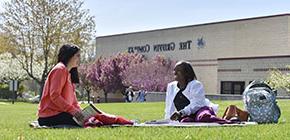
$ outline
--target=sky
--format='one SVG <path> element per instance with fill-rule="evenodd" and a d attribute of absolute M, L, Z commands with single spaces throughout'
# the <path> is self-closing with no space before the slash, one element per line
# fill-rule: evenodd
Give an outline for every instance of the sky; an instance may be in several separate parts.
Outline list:
<path fill-rule="evenodd" d="M 159 29 L 207 23 L 239 19 L 254 17 L 265 16 L 280 14 L 290 13 L 290 1 L 286 0 L 84 0 L 84 8 L 90 10 L 90 15 L 95 16 L 96 28 L 96 32 L 95 36 L 102 36 L 126 33 Z M 1 3 L 8 0 L 0 0 Z"/>
<path fill-rule="evenodd" d="M 96 36 L 102 36 L 150 30 L 167 28 L 198 24 L 246 18 L 281 14 L 290 13 L 290 1 L 282 0 L 197 0 L 125 0 L 84 0 L 84 8 L 89 9 L 91 15 L 95 16 L 96 28 Z"/>

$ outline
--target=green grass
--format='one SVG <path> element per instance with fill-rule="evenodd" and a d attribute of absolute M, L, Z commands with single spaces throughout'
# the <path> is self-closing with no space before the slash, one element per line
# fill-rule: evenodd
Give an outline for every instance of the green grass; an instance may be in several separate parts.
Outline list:
<path fill-rule="evenodd" d="M 37 104 L 22 103 L 18 102 L 13 104 L 7 102 L 4 104 L 0 102 L 0 139 L 22 139 L 26 140 L 31 139 L 53 139 L 51 140 L 60 139 L 107 139 L 111 140 L 128 139 L 173 139 L 175 140 L 180 139 L 184 140 L 185 139 L 239 139 L 243 140 L 250 139 L 289 139 L 290 135 L 290 107 L 289 100 L 279 100 L 279 105 L 282 111 L 282 115 L 278 124 L 270 124 L 240 127 L 215 127 L 183 128 L 159 127 L 118 127 L 112 128 L 108 127 L 83 129 L 33 129 L 28 126 L 29 121 L 36 120 L 36 117 Z M 123 116 L 130 119 L 137 119 L 143 122 L 148 120 L 159 119 L 163 118 L 164 107 L 164 103 L 119 103 L 97 104 L 96 106 L 106 112 Z M 243 108 L 242 101 L 213 101 L 220 105 L 219 116 L 221 116 L 227 105 L 235 104 L 242 108 Z"/>

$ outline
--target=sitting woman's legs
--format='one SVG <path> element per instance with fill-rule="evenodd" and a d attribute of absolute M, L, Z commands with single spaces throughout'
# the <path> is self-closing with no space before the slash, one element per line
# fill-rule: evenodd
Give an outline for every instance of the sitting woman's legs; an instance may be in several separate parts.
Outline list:
<path fill-rule="evenodd" d="M 64 125 L 69 125 L 80 126 L 73 120 L 73 116 L 70 114 L 65 112 L 61 112 L 63 113 L 60 113 L 54 116 L 42 118 L 38 118 L 39 125 L 42 126 L 47 126 Z"/>
<path fill-rule="evenodd" d="M 232 122 L 218 117 L 216 116 L 212 108 L 206 106 L 201 108 L 196 112 L 196 113 L 190 116 L 189 116 L 182 118 L 180 122 L 213 122 L 223 124 L 228 123 L 232 123 Z"/>

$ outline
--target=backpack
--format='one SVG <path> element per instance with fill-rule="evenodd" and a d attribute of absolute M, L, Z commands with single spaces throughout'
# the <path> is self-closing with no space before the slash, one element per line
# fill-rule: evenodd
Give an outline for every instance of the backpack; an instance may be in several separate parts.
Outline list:
<path fill-rule="evenodd" d="M 245 108 L 249 113 L 250 121 L 253 121 L 259 123 L 277 123 L 279 118 L 281 114 L 280 109 L 278 106 L 276 101 L 277 91 L 272 89 L 269 85 L 262 81 L 252 81 L 246 88 L 243 93 L 243 98 L 245 106 Z"/>

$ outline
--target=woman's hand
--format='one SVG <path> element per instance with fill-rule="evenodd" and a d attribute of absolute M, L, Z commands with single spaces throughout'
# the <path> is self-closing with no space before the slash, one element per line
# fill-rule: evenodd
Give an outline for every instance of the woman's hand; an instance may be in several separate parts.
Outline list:
<path fill-rule="evenodd" d="M 170 118 L 171 120 L 175 120 L 175 121 L 180 119 L 182 115 L 180 112 L 174 112 L 174 113 Z"/>

